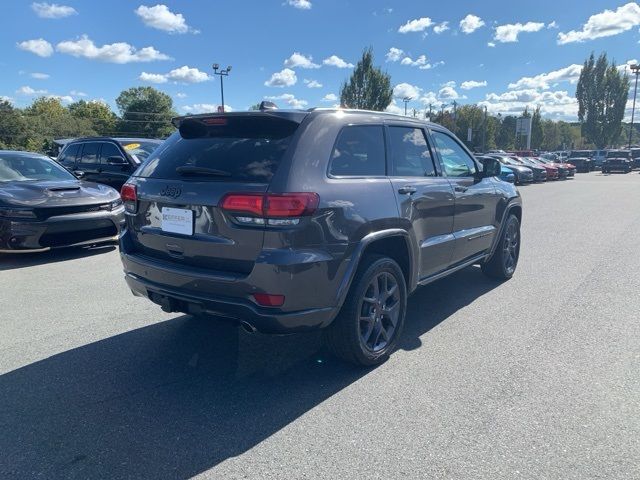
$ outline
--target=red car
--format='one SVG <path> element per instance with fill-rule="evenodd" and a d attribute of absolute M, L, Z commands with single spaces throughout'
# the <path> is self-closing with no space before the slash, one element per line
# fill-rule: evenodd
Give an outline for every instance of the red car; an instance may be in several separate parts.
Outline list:
<path fill-rule="evenodd" d="M 546 169 L 547 175 L 547 180 L 557 180 L 559 177 L 559 171 L 558 167 L 551 164 L 548 164 L 541 161 L 536 157 L 526 157 L 531 161 L 537 165 L 542 167 Z"/>

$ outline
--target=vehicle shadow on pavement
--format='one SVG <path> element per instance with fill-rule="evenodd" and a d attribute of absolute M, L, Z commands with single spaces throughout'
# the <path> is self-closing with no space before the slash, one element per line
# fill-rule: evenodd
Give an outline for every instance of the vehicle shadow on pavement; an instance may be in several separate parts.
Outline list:
<path fill-rule="evenodd" d="M 82 258 L 97 255 L 114 251 L 118 245 L 110 244 L 91 247 L 79 247 L 50 250 L 45 252 L 33 253 L 14 253 L 6 254 L 0 253 L 0 271 L 17 269 L 52 263 L 60 262 Z"/>
<path fill-rule="evenodd" d="M 368 374 L 371 370 L 352 367 L 331 358 L 320 349 L 320 333 L 285 336 L 250 335 L 233 325 L 209 319 L 180 316 L 61 353 L 0 376 L 0 478 L 189 478 L 254 447 L 330 397 Z M 420 337 L 458 310 L 499 285 L 483 277 L 478 268 L 471 268 L 419 290 L 409 301 L 406 333 L 401 348 L 412 349 L 420 345 Z"/>

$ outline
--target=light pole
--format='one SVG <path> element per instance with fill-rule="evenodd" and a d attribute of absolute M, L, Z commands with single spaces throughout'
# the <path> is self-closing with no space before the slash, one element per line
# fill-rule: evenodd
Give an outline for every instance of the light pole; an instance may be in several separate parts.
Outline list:
<path fill-rule="evenodd" d="M 640 74 L 640 65 L 636 64 L 637 65 L 631 65 L 630 68 L 635 77 L 634 95 L 633 99 L 632 114 L 630 126 L 629 131 L 629 148 L 631 148 L 634 119 L 635 108 L 637 89 L 638 81 L 638 77 Z"/>
<path fill-rule="evenodd" d="M 408 103 L 412 100 L 412 97 L 408 97 L 408 96 L 403 98 L 404 106 L 404 115 L 407 116 L 407 107 Z"/>
<path fill-rule="evenodd" d="M 215 63 L 212 66 L 215 75 L 220 76 L 221 96 L 221 110 L 224 114 L 224 96 L 223 77 L 228 76 L 232 68 L 233 67 L 229 66 L 225 69 L 221 69 L 219 64 Z"/>

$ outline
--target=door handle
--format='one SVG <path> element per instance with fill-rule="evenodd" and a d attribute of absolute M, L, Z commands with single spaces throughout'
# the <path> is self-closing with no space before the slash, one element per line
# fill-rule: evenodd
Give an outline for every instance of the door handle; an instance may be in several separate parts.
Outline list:
<path fill-rule="evenodd" d="M 463 193 L 467 191 L 468 189 L 468 187 L 458 185 L 454 187 L 454 191 L 456 192 Z"/>
<path fill-rule="evenodd" d="M 398 192 L 401 194 L 407 194 L 411 195 L 415 193 L 416 193 L 417 189 L 415 187 L 406 185 L 408 186 L 404 186 L 398 189 Z"/>

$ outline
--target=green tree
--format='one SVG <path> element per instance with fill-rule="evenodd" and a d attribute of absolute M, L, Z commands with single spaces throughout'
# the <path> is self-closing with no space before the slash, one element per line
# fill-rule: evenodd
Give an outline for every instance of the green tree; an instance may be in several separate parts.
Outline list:
<path fill-rule="evenodd" d="M 121 114 L 121 119 L 119 127 L 120 132 L 125 135 L 162 138 L 168 136 L 174 129 L 171 123 L 171 118 L 177 115 L 173 109 L 173 102 L 170 96 L 152 87 L 134 87 L 121 92 L 117 98 L 116 103 Z"/>
<path fill-rule="evenodd" d="M 456 124 L 460 137 L 471 150 L 476 151 L 483 151 L 483 135 L 485 116 L 484 108 L 472 104 L 470 105 L 464 105 L 457 108 L 457 113 Z M 495 143 L 492 141 L 488 141 L 493 132 L 494 125 L 487 121 L 487 132 L 485 138 L 485 144 Z M 472 136 L 470 142 L 468 139 L 468 130 L 471 129 Z M 492 147 L 485 147 L 487 149 Z"/>
<path fill-rule="evenodd" d="M 117 122 L 117 116 L 113 113 L 108 105 L 100 101 L 89 101 L 81 100 L 69 105 L 69 110 L 74 118 L 81 119 L 85 119 L 89 121 L 95 131 L 100 135 L 114 135 Z"/>
<path fill-rule="evenodd" d="M 596 61 L 593 52 L 584 63 L 576 89 L 576 96 L 579 108 L 578 117 L 581 123 L 581 131 L 586 140 L 592 143 L 598 148 L 603 148 L 616 142 L 620 136 L 629 87 L 629 80 L 627 76 L 616 68 L 615 62 L 609 63 L 606 54 L 602 53 Z"/>
<path fill-rule="evenodd" d="M 510 115 L 504 117 L 500 122 L 498 130 L 496 134 L 496 144 L 497 148 L 507 150 L 514 149 L 515 143 L 516 117 Z"/>
<path fill-rule="evenodd" d="M 547 150 L 556 150 L 561 148 L 560 136 L 557 122 L 551 121 L 553 120 L 542 120 L 541 125 L 543 132 L 543 141 L 540 148 Z"/>
<path fill-rule="evenodd" d="M 348 82 L 344 82 L 340 91 L 341 106 L 349 108 L 362 109 L 378 111 L 382 111 L 386 109 L 392 101 L 393 91 L 391 87 L 391 79 L 390 75 L 373 65 L 373 52 L 371 47 L 364 51 L 361 59 L 357 64 Z"/>
<path fill-rule="evenodd" d="M 19 148 L 25 144 L 27 135 L 25 121 L 19 109 L 14 108 L 10 102 L 4 100 L 0 100 L 0 142 L 3 148 Z"/>
<path fill-rule="evenodd" d="M 531 147 L 534 149 L 539 149 L 542 147 L 544 140 L 544 133 L 542 123 L 541 113 L 540 106 L 537 106 L 532 115 L 531 136 Z"/>

